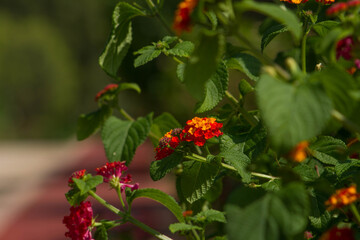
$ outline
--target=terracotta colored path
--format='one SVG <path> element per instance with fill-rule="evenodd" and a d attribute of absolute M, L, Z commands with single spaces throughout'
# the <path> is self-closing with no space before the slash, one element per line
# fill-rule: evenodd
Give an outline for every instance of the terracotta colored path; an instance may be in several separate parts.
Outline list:
<path fill-rule="evenodd" d="M 66 229 L 62 222 L 63 216 L 69 215 L 69 205 L 63 195 L 68 191 L 67 181 L 72 172 L 85 168 L 91 173 L 95 173 L 95 168 L 105 164 L 106 159 L 103 147 L 97 139 L 91 139 L 80 143 L 73 141 L 65 143 L 26 143 L 0 144 L 0 162 L 1 166 L 0 175 L 0 240 L 61 240 L 66 239 L 64 235 Z M 132 175 L 133 180 L 140 183 L 140 188 L 156 188 L 175 196 L 173 179 L 169 177 L 154 183 L 149 176 L 149 166 L 153 158 L 153 151 L 150 143 L 145 143 L 138 150 L 128 172 Z M 167 210 L 157 203 L 146 199 L 139 199 L 134 201 L 133 208 L 133 215 L 152 227 L 176 239 L 167 229 L 169 223 L 175 222 L 175 218 Z M 111 231 L 110 239 L 129 239 L 127 235 L 137 239 L 154 239 L 128 224 Z M 118 206 L 115 192 L 110 190 L 107 185 L 103 184 L 97 190 L 98 194 L 114 205 Z M 99 215 L 97 219 L 113 219 L 117 216 L 95 203 L 91 198 L 95 215 Z"/>

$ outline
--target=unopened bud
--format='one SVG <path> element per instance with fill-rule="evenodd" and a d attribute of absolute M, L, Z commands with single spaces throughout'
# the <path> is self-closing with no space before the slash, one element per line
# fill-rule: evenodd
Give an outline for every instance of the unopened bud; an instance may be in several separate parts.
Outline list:
<path fill-rule="evenodd" d="M 278 76 L 277 75 L 276 69 L 274 67 L 268 66 L 264 66 L 263 69 L 264 72 L 274 77 Z"/>

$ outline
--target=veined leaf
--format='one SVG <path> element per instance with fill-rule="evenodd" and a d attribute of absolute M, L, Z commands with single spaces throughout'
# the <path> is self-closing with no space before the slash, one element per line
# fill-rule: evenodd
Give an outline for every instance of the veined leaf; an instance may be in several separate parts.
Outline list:
<path fill-rule="evenodd" d="M 107 106 L 102 107 L 96 111 L 88 114 L 83 114 L 79 116 L 77 124 L 77 140 L 81 141 L 87 138 L 91 135 L 99 128 L 111 114 L 112 112 L 111 108 Z"/>
<path fill-rule="evenodd" d="M 263 116 L 265 123 L 269 130 L 269 134 L 275 147 L 289 149 L 301 141 L 310 139 L 320 133 L 323 127 L 325 126 L 329 119 L 332 106 L 331 102 L 321 88 L 316 85 L 306 82 L 300 84 L 296 86 L 292 84 L 286 83 L 274 78 L 269 75 L 263 74 L 257 86 L 257 98 L 261 112 Z"/>
<path fill-rule="evenodd" d="M 155 161 L 151 162 L 150 167 L 150 175 L 152 179 L 152 180 L 156 181 L 161 179 L 174 168 L 179 164 L 181 163 L 182 159 L 182 154 L 174 152 L 174 153 L 167 157 L 160 160 Z"/>
<path fill-rule="evenodd" d="M 249 1 L 242 1 L 234 4 L 236 12 L 253 11 L 269 16 L 280 23 L 284 24 L 294 37 L 296 41 L 300 40 L 302 36 L 302 31 L 300 23 L 296 15 L 289 10 L 280 7 L 279 5 L 270 3 L 265 3 Z"/>
<path fill-rule="evenodd" d="M 173 48 L 168 50 L 167 53 L 173 55 L 181 57 L 190 57 L 190 56 L 194 49 L 194 45 L 192 42 L 188 41 L 183 41 L 181 42 L 176 44 Z"/>
<path fill-rule="evenodd" d="M 129 121 L 121 120 L 115 117 L 111 117 L 106 121 L 102 130 L 102 139 L 107 157 L 110 162 L 119 161 L 126 161 L 126 165 L 129 165 L 138 146 L 142 144 L 146 139 L 150 130 L 152 123 L 152 114 L 150 114 L 144 118 L 140 117 L 135 121 Z"/>
<path fill-rule="evenodd" d="M 251 55 L 244 53 L 239 53 L 241 52 L 235 53 L 234 52 L 225 59 L 228 69 L 235 69 L 244 73 L 248 76 L 251 80 L 256 81 L 259 79 L 260 74 L 262 65 L 260 61 L 258 59 Z"/>
<path fill-rule="evenodd" d="M 154 46 L 145 46 L 145 47 L 141 49 L 134 53 L 135 54 L 139 54 L 139 56 L 135 59 L 134 64 L 134 66 L 135 68 L 145 64 L 150 61 L 156 58 L 161 54 L 161 50 L 158 49 Z"/>
<path fill-rule="evenodd" d="M 96 231 L 94 235 L 94 239 L 97 240 L 108 240 L 108 236 L 106 227 L 103 225 L 101 225 L 96 227 Z"/>
<path fill-rule="evenodd" d="M 185 198 L 189 203 L 193 203 L 203 197 L 212 186 L 214 183 L 215 178 L 218 174 L 220 169 L 218 165 L 213 164 L 209 163 L 203 163 L 195 161 L 187 161 L 183 163 L 183 172 L 180 178 L 181 191 Z"/>
<path fill-rule="evenodd" d="M 265 48 L 278 34 L 289 31 L 288 30 L 287 27 L 282 24 L 276 24 L 278 25 L 274 25 L 269 28 L 265 30 L 262 36 L 261 43 L 261 51 L 264 51 Z"/>
<path fill-rule="evenodd" d="M 147 198 L 151 199 L 160 203 L 169 209 L 174 215 L 178 220 L 180 222 L 184 222 L 184 218 L 182 214 L 182 209 L 175 200 L 174 198 L 163 192 L 157 189 L 154 189 L 149 188 L 145 189 L 140 189 L 134 192 L 128 199 L 128 203 L 131 207 L 132 202 L 136 199 L 141 197 L 143 198 Z"/>
<path fill-rule="evenodd" d="M 174 223 L 169 226 L 169 230 L 173 233 L 180 231 L 185 231 L 198 230 L 202 230 L 202 228 L 198 226 L 188 224 L 184 223 Z"/>
<path fill-rule="evenodd" d="M 325 21 L 319 22 L 313 25 L 312 27 L 316 33 L 317 32 L 321 37 L 327 36 L 326 35 L 329 31 L 337 26 L 340 22 L 329 20 Z"/>
<path fill-rule="evenodd" d="M 87 194 L 89 191 L 90 190 L 94 189 L 95 187 L 103 182 L 103 177 L 99 175 L 93 176 L 92 176 L 89 174 L 82 179 L 73 178 L 73 180 L 76 185 L 80 191 L 81 195 Z"/>
<path fill-rule="evenodd" d="M 118 70 L 128 50 L 132 40 L 132 36 L 131 19 L 137 16 L 144 16 L 145 14 L 140 10 L 127 3 L 119 2 L 115 8 L 113 14 L 112 19 L 113 23 L 112 30 L 106 47 L 104 51 L 99 58 L 99 63 L 105 72 L 111 76 L 116 78 Z"/>
<path fill-rule="evenodd" d="M 316 141 L 312 143 L 309 147 L 312 155 L 316 158 L 321 162 L 326 164 L 337 165 L 339 161 L 339 160 L 346 151 L 347 149 L 346 145 L 342 140 L 333 138 L 334 137 L 326 136 L 319 136 Z"/>
<path fill-rule="evenodd" d="M 193 217 L 191 217 L 192 220 L 196 222 L 208 224 L 214 222 L 220 222 L 224 223 L 226 222 L 225 215 L 223 212 L 218 211 L 214 209 L 207 209 L 197 214 Z"/>
<path fill-rule="evenodd" d="M 222 61 L 216 71 L 205 84 L 205 91 L 204 98 L 201 102 L 197 103 L 197 107 L 196 108 L 195 113 L 202 113 L 210 110 L 217 106 L 217 105 L 223 98 L 228 87 L 228 73 L 225 65 Z"/>
<path fill-rule="evenodd" d="M 200 42 L 196 46 L 194 51 L 190 58 L 185 67 L 184 74 L 184 81 L 189 91 L 196 99 L 201 100 L 203 99 L 204 87 L 205 84 L 215 72 L 221 60 L 224 50 L 225 45 L 223 36 L 215 33 L 203 32 L 200 38 Z"/>

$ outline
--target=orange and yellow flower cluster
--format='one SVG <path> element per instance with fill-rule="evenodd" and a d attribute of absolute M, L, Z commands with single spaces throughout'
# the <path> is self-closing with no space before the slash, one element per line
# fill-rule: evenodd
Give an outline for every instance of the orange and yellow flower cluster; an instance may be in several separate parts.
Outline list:
<path fill-rule="evenodd" d="M 194 142 L 195 145 L 199 146 L 203 146 L 207 140 L 214 137 L 218 137 L 223 134 L 220 130 L 224 124 L 216 122 L 216 118 L 202 118 L 196 117 L 186 122 L 184 129 L 178 128 L 172 130 L 167 133 L 160 139 L 158 147 L 155 148 L 156 156 L 155 154 L 155 159 L 158 160 L 162 159 L 172 154 L 181 142 Z"/>
<path fill-rule="evenodd" d="M 168 132 L 160 139 L 159 144 L 157 148 L 155 148 L 156 156 L 155 154 L 155 159 L 158 160 L 162 159 L 170 155 L 174 152 L 175 148 L 178 147 L 178 146 L 180 142 L 179 135 L 183 129 L 177 128 Z"/>
<path fill-rule="evenodd" d="M 184 31 L 190 31 L 191 29 L 191 15 L 194 9 L 197 5 L 198 4 L 198 0 L 183 0 L 178 6 L 177 11 L 176 9 L 174 20 L 173 27 L 177 34 L 179 35 Z"/>
<path fill-rule="evenodd" d="M 187 142 L 193 141 L 195 145 L 199 146 L 203 146 L 207 140 L 213 137 L 217 137 L 223 134 L 220 130 L 221 127 L 222 129 L 223 124 L 221 123 L 217 123 L 215 118 L 200 118 L 196 117 L 191 120 L 187 121 L 186 125 L 182 132 L 180 136 L 182 141 L 189 141 Z"/>
<path fill-rule="evenodd" d="M 329 210 L 329 211 L 334 209 L 341 208 L 352 203 L 356 201 L 360 198 L 360 194 L 357 193 L 356 186 L 354 185 L 351 186 L 347 188 L 344 188 L 337 190 L 336 191 L 324 204 L 328 206 L 327 210 Z"/>

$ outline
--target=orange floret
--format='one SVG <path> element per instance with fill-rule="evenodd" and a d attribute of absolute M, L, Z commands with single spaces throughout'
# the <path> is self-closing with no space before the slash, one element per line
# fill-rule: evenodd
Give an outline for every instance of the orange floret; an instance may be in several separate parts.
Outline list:
<path fill-rule="evenodd" d="M 353 185 L 347 188 L 344 188 L 337 190 L 336 191 L 324 204 L 328 206 L 327 210 L 329 211 L 337 208 L 341 208 L 354 202 L 358 200 L 360 195 L 358 194 L 356 189 L 356 185 Z"/>
<path fill-rule="evenodd" d="M 307 157 L 307 149 L 309 145 L 309 142 L 307 141 L 302 141 L 293 148 L 289 154 L 289 156 L 292 160 L 296 162 L 300 162 L 304 161 Z"/>

